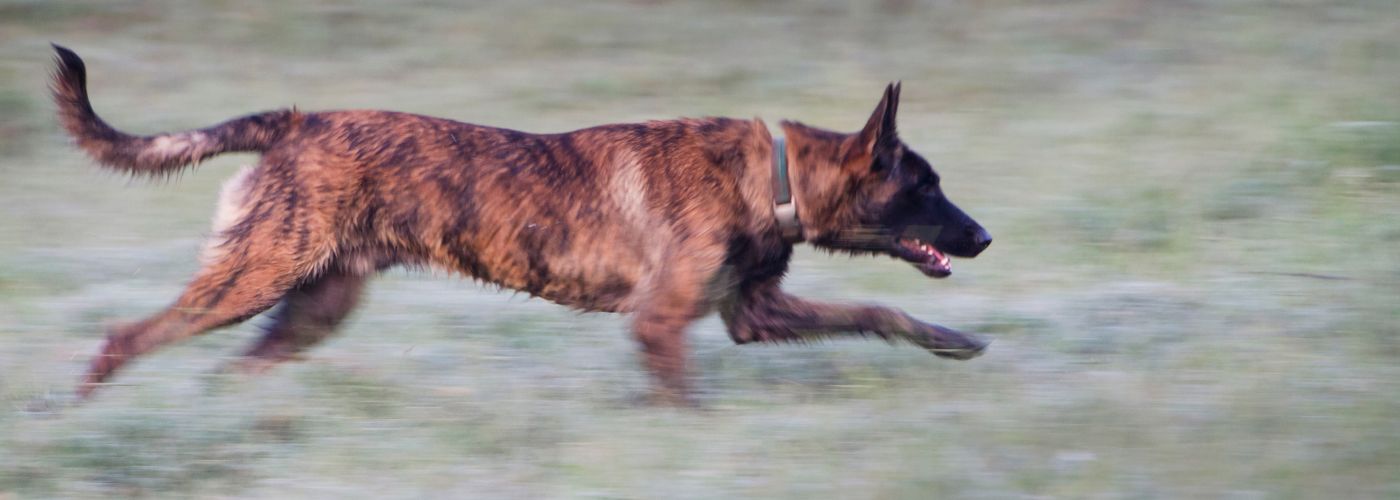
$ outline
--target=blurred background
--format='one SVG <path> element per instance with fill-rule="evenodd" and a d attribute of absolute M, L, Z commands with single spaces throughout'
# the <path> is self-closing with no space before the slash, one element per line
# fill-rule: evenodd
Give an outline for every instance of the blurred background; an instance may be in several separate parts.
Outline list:
<path fill-rule="evenodd" d="M 165 497 L 362 498 L 1400 498 L 1400 23 L 1394 1 L 918 0 L 500 2 L 0 0 L 0 498 Z M 622 317 L 577 312 L 440 274 L 387 272 L 341 335 L 299 362 L 253 378 L 218 374 L 213 369 L 253 339 L 257 320 L 145 357 L 88 406 L 59 409 L 110 319 L 141 317 L 167 304 L 192 272 L 221 182 L 253 157 L 223 156 L 169 182 L 144 182 L 101 171 L 67 143 L 45 92 L 53 40 L 86 57 L 95 108 L 118 128 L 143 133 L 194 128 L 265 108 L 387 108 L 532 131 L 562 131 L 601 123 L 705 115 L 794 119 L 845 131 L 860 127 L 887 81 L 903 80 L 902 136 L 940 169 L 947 193 L 995 234 L 997 243 L 976 260 L 957 261 L 953 278 L 936 282 L 891 259 L 835 257 L 801 248 L 787 283 L 800 296 L 890 303 L 921 318 L 995 338 L 988 355 L 967 363 L 938 360 L 910 346 L 843 340 L 812 346 L 734 346 L 713 317 L 690 331 L 702 412 L 640 407 L 632 402 L 648 385 Z"/>

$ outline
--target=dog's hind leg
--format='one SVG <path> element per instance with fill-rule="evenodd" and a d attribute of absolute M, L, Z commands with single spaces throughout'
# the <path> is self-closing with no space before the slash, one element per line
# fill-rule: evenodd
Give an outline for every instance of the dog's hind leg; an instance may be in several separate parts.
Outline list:
<path fill-rule="evenodd" d="M 94 358 L 78 392 L 79 397 L 86 397 L 117 370 L 132 359 L 166 345 L 209 330 L 238 323 L 258 314 L 275 304 L 298 280 L 300 272 L 292 259 L 259 260 L 243 263 L 230 259 L 207 267 L 199 273 L 173 305 L 161 312 L 141 321 L 112 328 L 101 352 Z"/>
<path fill-rule="evenodd" d="M 327 227 L 312 227 L 315 218 L 307 215 L 309 200 L 285 195 L 298 189 L 282 180 L 260 186 L 261 192 L 246 191 L 247 186 L 235 185 L 233 201 L 226 190 L 225 201 L 232 201 L 249 210 L 233 210 L 237 216 L 226 224 L 216 224 L 219 236 L 205 252 L 205 264 L 172 305 L 163 311 L 141 321 L 110 329 L 106 343 L 92 362 L 77 391 L 80 397 L 87 397 L 116 371 L 135 357 L 209 330 L 241 322 L 273 306 L 298 284 L 320 272 L 332 254 L 334 242 Z"/>
<path fill-rule="evenodd" d="M 368 280 L 368 274 L 332 266 L 328 271 L 299 285 L 289 292 L 272 314 L 273 322 L 264 328 L 264 335 L 229 367 L 247 373 L 261 373 L 284 361 L 296 359 L 299 353 L 329 337 L 357 305 Z"/>

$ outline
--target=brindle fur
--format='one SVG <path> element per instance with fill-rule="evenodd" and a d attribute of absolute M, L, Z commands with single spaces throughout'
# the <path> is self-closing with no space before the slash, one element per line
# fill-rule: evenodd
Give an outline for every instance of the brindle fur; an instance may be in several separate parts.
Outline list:
<path fill-rule="evenodd" d="M 113 328 L 78 389 L 85 397 L 135 356 L 212 329 L 235 324 L 277 306 L 264 337 L 246 352 L 241 365 L 259 370 L 288 359 L 328 336 L 354 307 L 369 276 L 394 265 L 437 267 L 582 310 L 632 313 L 632 328 L 657 381 L 655 396 L 673 403 L 687 398 L 684 328 L 717 308 L 736 343 L 786 341 L 850 332 L 906 339 L 946 357 L 965 359 L 979 355 L 985 342 L 884 307 L 818 304 L 787 295 L 779 287 L 794 247 L 780 235 L 773 213 L 770 133 L 763 121 L 713 118 L 607 125 L 558 134 L 534 134 L 389 111 L 266 112 L 194 131 L 139 137 L 116 131 L 95 114 L 87 98 L 84 63 L 74 52 L 55 46 L 59 59 L 52 87 L 62 123 L 81 148 L 102 164 L 137 176 L 163 176 L 223 152 L 258 152 L 262 160 L 227 184 L 202 268 L 170 307 L 142 321 Z M 936 188 L 936 175 L 895 137 L 893 122 L 899 87 L 891 86 L 863 131 L 847 135 L 783 121 L 803 239 L 827 249 L 859 253 L 883 251 L 871 237 L 906 223 L 889 218 L 921 209 L 903 200 L 911 189 Z M 954 250 L 955 242 L 937 245 L 957 255 L 972 256 L 982 248 Z M 888 165 L 913 165 L 894 173 Z"/>

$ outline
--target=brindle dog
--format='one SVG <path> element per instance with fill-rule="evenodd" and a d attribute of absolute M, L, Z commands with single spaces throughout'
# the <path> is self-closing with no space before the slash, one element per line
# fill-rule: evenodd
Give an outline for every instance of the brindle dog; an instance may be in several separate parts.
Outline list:
<path fill-rule="evenodd" d="M 142 137 L 117 131 L 96 115 L 87 97 L 85 64 L 74 52 L 56 45 L 58 67 L 51 86 L 62 123 L 80 147 L 101 164 L 137 176 L 165 176 L 223 152 L 261 152 L 260 163 L 239 173 L 224 187 L 202 268 L 170 307 L 141 321 L 113 327 L 77 391 L 84 398 L 132 358 L 212 329 L 237 324 L 277 305 L 264 336 L 239 359 L 241 368 L 258 371 L 290 358 L 330 335 L 356 304 L 369 277 L 395 264 L 444 269 L 582 310 L 632 313 L 632 327 L 655 381 L 653 397 L 666 402 L 687 402 L 685 327 L 707 313 L 718 309 L 734 342 L 782 342 L 849 333 L 904 339 L 946 358 L 969 359 L 983 352 L 986 342 L 882 306 L 815 303 L 789 295 L 779 287 L 797 241 L 852 254 L 886 254 L 912 263 L 927 276 L 950 275 L 948 256 L 974 257 L 990 244 L 991 235 L 947 199 L 930 164 L 899 140 L 894 125 L 901 87 L 891 84 L 863 129 L 847 135 L 788 121 L 780 123 L 786 142 L 775 140 L 762 120 L 707 118 L 606 125 L 559 134 L 534 134 L 390 111 L 273 111 L 238 118 L 203 129 Z M 775 189 L 790 196 L 796 214 L 784 220 Z"/>

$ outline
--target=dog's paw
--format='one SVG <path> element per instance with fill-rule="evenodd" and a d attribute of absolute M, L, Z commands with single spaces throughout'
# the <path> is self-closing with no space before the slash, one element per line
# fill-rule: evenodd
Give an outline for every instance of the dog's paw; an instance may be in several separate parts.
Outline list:
<path fill-rule="evenodd" d="M 928 325 L 927 329 L 919 335 L 911 338 L 913 342 L 938 357 L 959 360 L 969 360 L 981 356 L 990 345 L 990 341 L 979 337 L 936 325 Z"/>
<path fill-rule="evenodd" d="M 989 342 L 976 347 L 956 349 L 938 348 L 931 348 L 927 349 L 936 356 L 947 359 L 962 360 L 969 360 L 983 355 L 989 344 Z"/>

